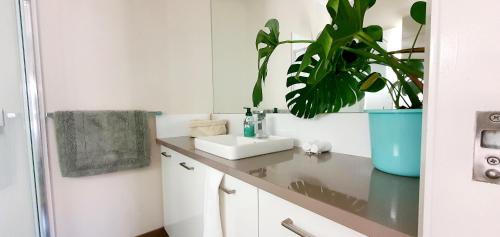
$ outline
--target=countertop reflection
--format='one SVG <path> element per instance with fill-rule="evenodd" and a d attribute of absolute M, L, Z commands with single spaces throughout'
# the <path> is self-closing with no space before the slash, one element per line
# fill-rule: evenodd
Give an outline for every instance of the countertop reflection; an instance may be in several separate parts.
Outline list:
<path fill-rule="evenodd" d="M 253 157 L 235 161 L 227 160 L 195 149 L 193 139 L 186 137 L 176 137 L 178 138 L 157 139 L 157 143 L 168 147 L 178 152 L 244 181 L 257 187 L 358 231 L 369 236 L 417 236 L 418 222 L 418 197 L 419 179 L 397 176 L 384 173 L 374 169 L 369 158 L 336 153 L 325 153 L 318 156 L 308 156 L 298 148 L 291 150 Z"/>

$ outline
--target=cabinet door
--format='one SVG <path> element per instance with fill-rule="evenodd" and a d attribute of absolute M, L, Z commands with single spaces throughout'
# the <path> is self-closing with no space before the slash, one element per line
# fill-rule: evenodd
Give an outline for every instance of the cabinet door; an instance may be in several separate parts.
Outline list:
<path fill-rule="evenodd" d="M 305 236 L 309 237 L 313 236 L 318 237 L 328 237 L 332 236 L 339 237 L 360 237 L 365 236 L 349 228 L 332 221 L 275 196 L 269 193 L 259 190 L 259 237 L 290 237 Z"/>
<path fill-rule="evenodd" d="M 220 204 L 221 218 L 224 237 L 254 237 L 258 236 L 258 189 L 231 176 L 227 175 L 226 174 L 220 186 L 219 194 L 220 200 Z"/>
<path fill-rule="evenodd" d="M 205 167 L 204 165 L 169 149 L 162 148 L 162 152 L 169 157 L 162 156 L 163 190 L 164 220 L 164 226 L 170 237 L 201 237 L 203 229 L 203 208 Z"/>

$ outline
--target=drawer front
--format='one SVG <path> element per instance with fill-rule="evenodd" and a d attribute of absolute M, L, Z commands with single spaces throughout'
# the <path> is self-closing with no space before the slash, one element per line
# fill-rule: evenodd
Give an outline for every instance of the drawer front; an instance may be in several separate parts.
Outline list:
<path fill-rule="evenodd" d="M 170 149 L 166 148 L 162 148 L 162 159 L 163 193 L 164 219 L 164 226 L 170 237 L 201 237 L 203 229 L 203 205 L 204 191 L 205 169 L 204 165 Z"/>
<path fill-rule="evenodd" d="M 226 174 L 220 186 L 219 196 L 220 198 L 220 208 L 222 225 L 223 229 L 224 237 L 254 237 L 258 236 L 258 189 L 255 187 Z"/>
<path fill-rule="evenodd" d="M 290 237 L 305 236 L 309 237 L 313 236 L 318 237 L 363 237 L 364 235 L 351 229 L 298 206 L 264 191 L 259 190 L 259 237 L 274 237 L 278 236 L 283 237 Z"/>

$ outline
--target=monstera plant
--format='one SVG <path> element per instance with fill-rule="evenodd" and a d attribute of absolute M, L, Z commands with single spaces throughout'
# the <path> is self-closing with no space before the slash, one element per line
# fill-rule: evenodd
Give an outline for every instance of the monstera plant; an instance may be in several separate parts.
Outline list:
<path fill-rule="evenodd" d="M 383 27 L 376 25 L 364 26 L 364 14 L 377 2 L 373 0 L 329 0 L 326 5 L 326 9 L 331 17 L 331 22 L 324 27 L 316 40 L 288 40 L 280 41 L 279 22 L 275 19 L 269 20 L 265 26 L 268 30 L 259 30 L 256 39 L 256 45 L 258 52 L 258 76 L 252 96 L 255 108 L 263 101 L 262 87 L 266 80 L 269 60 L 276 48 L 282 44 L 297 43 L 310 43 L 304 54 L 298 57 L 288 70 L 286 85 L 292 89 L 286 96 L 287 105 L 291 113 L 298 117 L 305 118 L 311 118 L 319 114 L 337 112 L 344 107 L 350 106 L 363 99 L 366 92 L 377 92 L 387 87 L 396 109 L 407 109 L 422 108 L 422 101 L 419 95 L 423 93 L 423 60 L 413 59 L 412 54 L 418 52 L 423 52 L 424 48 L 415 48 L 415 43 L 425 22 L 426 2 L 417 2 L 411 7 L 410 14 L 414 20 L 421 25 L 411 48 L 388 52 L 378 44 L 383 40 Z M 391 81 L 383 77 L 380 73 L 371 71 L 371 65 L 381 65 L 390 67 L 397 76 L 397 81 Z M 396 54 L 408 54 L 400 59 Z"/>

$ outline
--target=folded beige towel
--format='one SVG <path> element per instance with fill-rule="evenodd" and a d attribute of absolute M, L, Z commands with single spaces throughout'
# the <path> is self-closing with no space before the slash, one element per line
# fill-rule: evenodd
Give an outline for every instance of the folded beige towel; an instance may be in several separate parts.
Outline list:
<path fill-rule="evenodd" d="M 192 120 L 190 124 L 190 136 L 193 137 L 212 136 L 219 135 L 223 135 L 227 134 L 227 130 L 226 126 L 227 122 L 226 120 Z"/>

